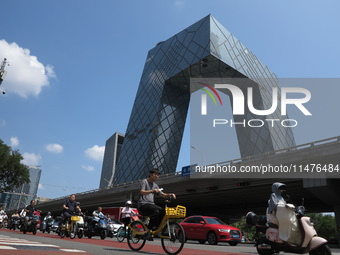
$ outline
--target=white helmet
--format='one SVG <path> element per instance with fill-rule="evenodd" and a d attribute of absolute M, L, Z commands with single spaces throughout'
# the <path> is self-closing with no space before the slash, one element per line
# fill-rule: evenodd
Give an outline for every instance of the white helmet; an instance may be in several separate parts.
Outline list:
<path fill-rule="evenodd" d="M 127 205 L 131 206 L 132 204 L 133 203 L 129 200 L 126 202 L 126 206 Z"/>

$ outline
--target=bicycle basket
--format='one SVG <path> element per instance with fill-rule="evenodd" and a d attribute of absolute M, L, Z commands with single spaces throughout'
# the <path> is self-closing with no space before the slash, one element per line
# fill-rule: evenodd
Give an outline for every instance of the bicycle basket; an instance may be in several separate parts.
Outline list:
<path fill-rule="evenodd" d="M 81 219 L 80 220 L 81 216 L 72 216 L 71 219 L 73 221 L 80 221 Z"/>
<path fill-rule="evenodd" d="M 185 218 L 186 216 L 186 207 L 182 206 L 177 205 L 179 206 L 175 207 L 167 207 L 166 210 L 166 215 L 168 216 L 172 216 L 172 218 Z"/>

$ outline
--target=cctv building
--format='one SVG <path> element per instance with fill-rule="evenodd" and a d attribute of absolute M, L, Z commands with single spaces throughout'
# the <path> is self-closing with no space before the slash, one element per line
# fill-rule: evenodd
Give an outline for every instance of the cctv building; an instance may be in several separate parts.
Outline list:
<path fill-rule="evenodd" d="M 162 173 L 174 172 L 176 168 L 189 105 L 191 93 L 196 92 L 190 86 L 190 78 L 228 78 L 232 79 L 241 78 L 249 80 L 253 84 L 254 92 L 254 105 L 258 109 L 270 109 L 272 102 L 272 89 L 279 86 L 277 77 L 246 47 L 238 40 L 213 17 L 209 15 L 165 41 L 159 43 L 152 49 L 148 53 L 132 111 L 116 167 L 112 169 L 115 184 L 127 182 L 147 177 L 150 169 L 156 167 L 160 169 Z M 271 129 L 266 122 L 263 127 L 255 129 L 248 127 L 235 127 L 241 156 L 243 157 L 294 146 L 295 142 L 291 129 L 280 126 Z M 284 116 L 280 116 L 280 106 L 270 116 L 261 116 L 262 119 L 268 118 L 282 120 Z M 246 109 L 245 118 L 248 119 L 260 118 Z M 233 118 L 237 122 L 237 116 Z M 227 91 L 221 91 L 227 94 Z"/>

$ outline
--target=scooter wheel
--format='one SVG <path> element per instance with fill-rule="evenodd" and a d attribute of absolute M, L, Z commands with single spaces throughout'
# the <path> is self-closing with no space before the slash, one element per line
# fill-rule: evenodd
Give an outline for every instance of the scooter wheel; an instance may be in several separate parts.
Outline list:
<path fill-rule="evenodd" d="M 102 230 L 100 234 L 100 237 L 103 241 L 106 237 L 106 231 L 104 230 Z"/>
<path fill-rule="evenodd" d="M 257 251 L 259 255 L 270 255 L 274 254 L 274 250 L 270 249 L 272 248 L 267 248 L 267 245 L 265 244 L 256 244 Z M 265 245 L 266 247 L 263 246 L 262 248 L 262 245 Z"/>
<path fill-rule="evenodd" d="M 78 238 L 81 239 L 83 236 L 83 231 L 80 230 L 78 234 Z"/>
<path fill-rule="evenodd" d="M 331 255 L 331 251 L 329 247 L 325 244 L 309 252 L 310 255 Z"/>

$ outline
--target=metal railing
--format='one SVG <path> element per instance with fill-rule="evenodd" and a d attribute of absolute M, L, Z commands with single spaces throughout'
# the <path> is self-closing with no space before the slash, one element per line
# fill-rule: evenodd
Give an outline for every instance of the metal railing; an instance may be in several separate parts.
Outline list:
<path fill-rule="evenodd" d="M 325 139 L 299 145 L 283 149 L 267 152 L 266 153 L 249 156 L 226 161 L 208 165 L 206 166 L 212 166 L 217 164 L 222 165 L 234 164 L 243 162 L 243 161 L 255 159 L 263 158 L 263 156 L 276 155 L 305 149 L 332 143 L 340 141 L 340 136 L 335 136 L 337 137 L 333 137 Z M 120 187 L 127 188 L 136 184 L 140 182 L 142 179 L 129 182 L 115 185 L 110 187 L 100 188 L 82 192 L 80 193 L 76 193 L 77 196 L 82 195 L 89 194 L 110 189 L 114 189 Z M 181 176 L 181 171 L 177 172 L 169 173 L 161 175 L 159 179 L 163 180 L 166 178 L 171 178 L 175 176 Z M 64 196 L 48 200 L 50 201 L 42 202 L 41 204 L 45 203 L 49 203 L 55 201 L 67 198 L 69 196 Z"/>

